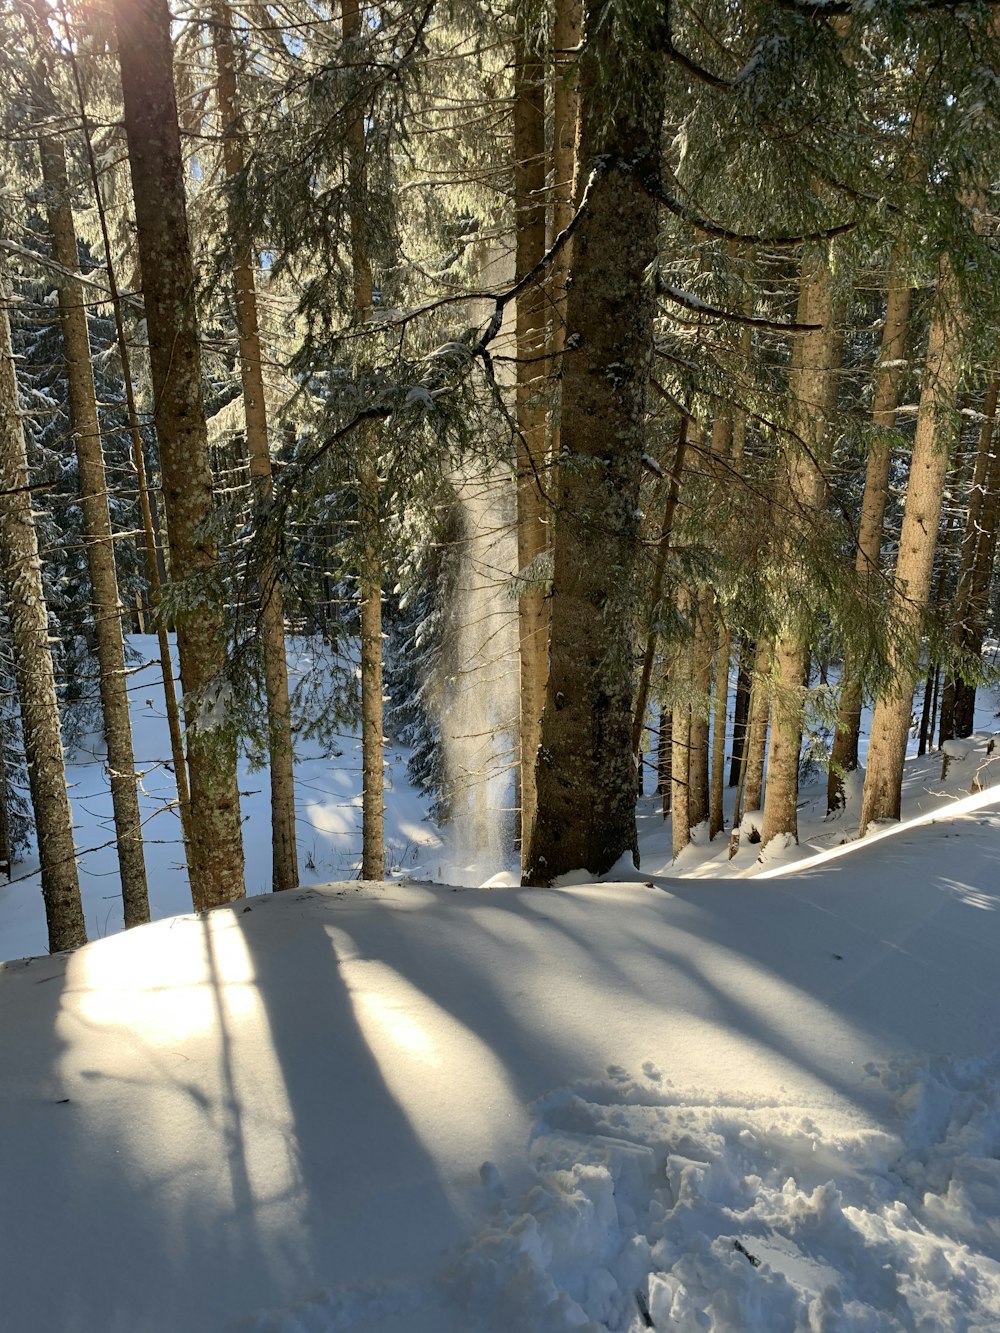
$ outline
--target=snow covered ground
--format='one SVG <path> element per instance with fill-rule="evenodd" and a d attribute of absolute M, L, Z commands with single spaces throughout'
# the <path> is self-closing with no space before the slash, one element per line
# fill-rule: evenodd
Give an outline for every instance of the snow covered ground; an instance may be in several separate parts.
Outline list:
<path fill-rule="evenodd" d="M 987 756 L 985 735 L 940 778 L 941 756 L 910 763 L 906 813 L 929 816 L 840 853 L 842 830 L 803 811 L 806 840 L 824 856 L 765 878 L 703 846 L 691 852 L 685 878 L 671 877 L 658 815 L 645 811 L 643 870 L 618 881 L 541 890 L 461 888 L 402 879 L 378 887 L 342 881 L 194 915 L 190 910 L 66 955 L 14 961 L 0 968 L 0 1327 L 19 1333 L 593 1333 L 604 1330 L 986 1333 L 1000 1326 L 1000 788 L 963 800 Z M 352 787 L 315 756 L 316 806 L 353 820 Z M 414 798 L 393 828 L 432 835 Z M 266 849 L 266 821 L 251 803 L 248 835 Z M 26 921 L 0 896 L 0 928 Z"/>

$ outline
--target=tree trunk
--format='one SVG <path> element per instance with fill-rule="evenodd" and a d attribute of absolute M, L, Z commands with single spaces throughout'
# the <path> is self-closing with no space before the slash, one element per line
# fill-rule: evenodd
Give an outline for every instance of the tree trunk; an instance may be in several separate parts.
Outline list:
<path fill-rule="evenodd" d="M 6 762 L 6 741 L 0 717 L 0 874 L 9 881 L 12 873 L 13 853 L 13 842 L 10 815 L 10 801 L 11 797 Z"/>
<path fill-rule="evenodd" d="M 823 507 L 826 489 L 825 469 L 831 377 L 836 334 L 831 301 L 831 278 L 826 256 L 807 251 L 802 261 L 796 321 L 821 327 L 798 338 L 793 349 L 789 381 L 789 426 L 784 487 L 789 535 L 784 544 L 783 557 L 791 579 Z M 797 796 L 804 693 L 802 685 L 809 649 L 805 634 L 797 620 L 794 591 L 785 612 L 785 625 L 775 641 L 775 681 L 762 836 L 764 846 L 777 836 L 788 834 L 797 839 Z"/>
<path fill-rule="evenodd" d="M 760 811 L 763 791 L 770 707 L 771 679 L 771 645 L 764 640 L 757 645 L 753 674 L 750 703 L 743 807 L 745 811 Z"/>
<path fill-rule="evenodd" d="M 863 835 L 872 820 L 900 818 L 901 785 L 912 708 L 918 641 L 928 600 L 952 430 L 946 421 L 953 408 L 961 371 L 963 323 L 959 308 L 959 292 L 947 255 L 940 260 L 937 290 L 932 308 L 926 361 L 896 568 L 893 613 L 910 642 L 906 648 L 891 650 L 894 690 L 877 701 L 873 721 L 859 832 Z"/>
<path fill-rule="evenodd" d="M 733 787 L 738 786 L 746 746 L 749 710 L 751 679 L 751 660 L 755 653 L 755 646 L 744 637 L 740 641 L 739 661 L 734 702 L 732 753 L 728 786 Z"/>
<path fill-rule="evenodd" d="M 709 820 L 710 793 L 709 751 L 712 668 L 714 641 L 714 595 L 710 589 L 702 589 L 692 601 L 692 612 L 694 616 L 694 637 L 690 647 L 690 685 L 691 691 L 688 779 L 689 826 L 693 829 Z"/>
<path fill-rule="evenodd" d="M 1000 377 L 995 371 L 989 378 L 968 506 L 953 607 L 950 640 L 955 650 L 977 652 L 981 650 L 982 634 L 976 632 L 977 611 L 987 603 L 993 560 L 984 561 L 984 538 L 988 539 L 991 526 L 995 526 L 995 501 L 993 525 L 987 525 L 988 513 L 998 478 L 997 457 L 992 451 Z M 943 691 L 940 719 L 940 740 L 972 734 L 975 688 L 960 677 L 949 676 Z"/>
<path fill-rule="evenodd" d="M 374 423 L 361 427 L 358 439 L 358 511 L 362 542 L 359 576 L 361 595 L 361 655 L 363 784 L 362 807 L 362 880 L 382 880 L 385 873 L 384 832 L 384 763 L 381 600 L 382 594 L 382 565 L 379 486 Z M 351 231 L 351 250 L 355 313 L 360 323 L 372 314 L 374 287 L 367 224 L 367 173 L 365 115 L 358 106 L 348 128 L 349 168 L 348 212 Z M 341 11 L 345 49 L 358 41 L 361 33 L 361 16 L 358 0 L 344 0 Z"/>
<path fill-rule="evenodd" d="M 680 482 L 687 446 L 688 420 L 685 416 L 681 421 L 662 519 L 650 593 L 650 615 L 633 717 L 631 740 L 633 754 L 638 757 L 649 701 L 649 694 L 658 641 L 664 581 L 674 519 L 679 499 Z"/>
<path fill-rule="evenodd" d="M 60 316 L 89 572 L 92 591 L 100 690 L 126 929 L 150 921 L 150 915 L 129 706 L 122 625 L 104 461 L 93 376 L 85 299 L 81 283 L 67 275 L 76 273 L 78 265 L 77 243 L 70 201 L 64 150 L 60 141 L 42 135 L 39 147 L 53 257 L 64 271 L 58 286 Z"/>
<path fill-rule="evenodd" d="M 670 814 L 671 804 L 672 762 L 672 712 L 661 704 L 660 709 L 657 736 L 657 775 L 658 779 L 657 792 L 661 797 L 661 808 L 664 819 Z"/>
<path fill-rule="evenodd" d="M 13 641 L 15 671 L 38 846 L 50 952 L 72 949 L 87 942 L 60 732 L 60 724 L 38 545 L 31 505 L 30 480 L 23 429 L 20 416 L 7 304 L 10 297 L 5 273 L 0 268 L 0 577 L 4 585 Z"/>
<path fill-rule="evenodd" d="M 866 592 L 880 575 L 880 556 L 892 454 L 892 432 L 895 426 L 912 291 L 907 276 L 908 252 L 901 246 L 894 247 L 890 261 L 885 322 L 878 361 L 875 370 L 873 428 L 870 438 L 855 561 L 856 573 Z M 833 740 L 828 781 L 827 805 L 829 814 L 844 808 L 843 774 L 857 769 L 860 726 L 863 702 L 863 666 L 848 648 L 844 654 L 837 724 Z"/>
<path fill-rule="evenodd" d="M 224 705 L 225 630 L 221 593 L 212 587 L 220 572 L 216 548 L 206 529 L 212 512 L 212 483 L 202 391 L 200 354 L 194 297 L 195 288 L 184 193 L 184 174 L 172 72 L 171 17 L 165 0 L 117 0 L 114 7 L 146 319 L 147 324 L 172 579 L 179 591 L 175 614 L 186 719 L 191 804 L 189 865 L 193 903 L 198 910 L 238 899 L 245 894 L 235 735 L 216 715 Z"/>
<path fill-rule="evenodd" d="M 710 795 L 710 838 L 714 839 L 725 827 L 724 808 L 725 768 L 731 637 L 727 627 L 720 624 L 717 643 L 713 711 L 713 732 Z"/>
<path fill-rule="evenodd" d="M 664 65 L 629 28 L 637 19 L 627 6 L 608 14 L 602 0 L 587 0 L 587 40 L 581 60 L 581 164 L 594 170 L 585 211 L 575 234 L 573 279 L 567 302 L 568 350 L 563 360 L 563 398 L 556 506 L 550 664 L 537 769 L 538 812 L 526 861 L 525 883 L 544 883 L 576 867 L 603 874 L 630 848 L 637 858 L 634 767 L 630 742 L 632 715 L 632 621 L 638 538 L 638 507 L 655 302 L 646 274 L 657 250 L 657 209 L 645 182 L 659 179 L 664 87 Z M 608 89 L 620 95 L 615 117 L 606 115 Z"/>
<path fill-rule="evenodd" d="M 520 691 L 521 850 L 524 869 L 537 808 L 536 769 L 548 666 L 548 613 L 537 560 L 546 551 L 548 530 L 545 488 L 546 466 L 546 391 L 547 383 L 545 278 L 540 277 L 518 294 L 516 302 L 516 480 L 518 568 L 527 572 L 528 586 L 521 590 L 518 605 Z M 516 8 L 513 135 L 516 281 L 524 280 L 545 254 L 546 231 L 545 180 L 545 98 L 544 65 L 538 49 L 539 14 L 537 4 L 523 0 Z"/>
<path fill-rule="evenodd" d="M 282 593 L 279 578 L 276 541 L 265 522 L 260 538 L 268 542 L 268 549 L 260 565 L 260 623 L 268 714 L 268 737 L 272 840 L 272 883 L 274 891 L 296 888 L 299 882 L 295 819 L 294 763 Z M 247 443 L 254 500 L 259 509 L 265 508 L 272 492 L 272 473 L 253 249 L 248 231 L 230 197 L 228 222 L 234 241 L 233 287 Z M 212 33 L 218 80 L 217 87 L 225 171 L 230 183 L 238 179 L 244 171 L 243 135 L 240 119 L 236 63 L 231 30 L 232 16 L 227 4 L 219 3 L 213 9 Z"/>

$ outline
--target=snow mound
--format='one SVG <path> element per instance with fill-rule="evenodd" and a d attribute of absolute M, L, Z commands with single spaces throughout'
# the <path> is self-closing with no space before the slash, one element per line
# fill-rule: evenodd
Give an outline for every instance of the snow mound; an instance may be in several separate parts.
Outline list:
<path fill-rule="evenodd" d="M 901 1132 L 825 1133 L 807 1108 L 779 1105 L 721 1106 L 673 1096 L 657 1071 L 586 1090 L 559 1092 L 541 1102 L 531 1152 L 537 1183 L 515 1203 L 497 1200 L 493 1221 L 469 1245 L 454 1276 L 475 1327 L 500 1333 L 596 1333 L 600 1330 L 676 1329 L 688 1333 L 851 1333 L 899 1330 L 946 1333 L 1000 1326 L 1000 1060 L 869 1066 L 869 1076 L 897 1094 Z"/>

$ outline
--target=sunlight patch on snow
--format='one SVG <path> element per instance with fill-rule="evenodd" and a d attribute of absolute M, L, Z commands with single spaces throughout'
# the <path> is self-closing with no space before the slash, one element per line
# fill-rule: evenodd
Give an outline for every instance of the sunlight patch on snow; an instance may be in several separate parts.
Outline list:
<path fill-rule="evenodd" d="M 150 1046 L 172 1044 L 212 1031 L 222 1008 L 229 1019 L 238 1021 L 251 1015 L 257 1006 L 253 967 L 241 932 L 228 914 L 217 913 L 204 917 L 205 947 L 200 955 L 179 932 L 174 949 L 159 931 L 139 930 L 103 943 L 79 955 L 80 985 L 71 987 L 79 1013 L 88 1023 L 107 1028 L 122 1027 Z"/>
<path fill-rule="evenodd" d="M 441 1182 L 451 1182 L 450 1163 L 476 1152 L 488 1125 L 502 1133 L 505 1123 L 518 1123 L 520 1101 L 505 1066 L 486 1043 L 454 1014 L 442 1007 L 390 965 L 371 958 L 358 957 L 350 934 L 333 926 L 326 929 L 342 967 L 355 1018 L 381 1076 L 424 1147 L 438 1165 Z M 466 1077 L 472 1068 L 477 1072 L 474 1081 Z"/>
<path fill-rule="evenodd" d="M 1000 783 L 984 790 L 953 801 L 911 819 L 880 826 L 863 839 L 845 843 L 794 862 L 781 864 L 752 875 L 753 879 L 767 879 L 798 872 L 825 864 L 882 840 L 900 835 L 918 827 L 928 825 L 942 819 L 951 819 L 996 804 L 1000 801 Z"/>

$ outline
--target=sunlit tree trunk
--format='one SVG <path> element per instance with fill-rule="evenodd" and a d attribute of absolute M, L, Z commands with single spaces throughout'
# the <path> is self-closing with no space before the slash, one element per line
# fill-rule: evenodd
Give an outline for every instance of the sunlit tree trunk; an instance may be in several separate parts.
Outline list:
<path fill-rule="evenodd" d="M 225 630 L 220 592 L 213 586 L 220 573 L 217 549 L 206 528 L 212 511 L 212 485 L 202 387 L 193 273 L 184 192 L 184 174 L 172 72 L 171 17 L 165 0 L 116 0 L 114 9 L 148 337 L 172 580 L 179 593 L 175 615 L 185 709 L 191 805 L 189 865 L 193 903 L 198 910 L 243 897 L 245 889 L 234 733 L 218 718 L 225 661 Z"/>
<path fill-rule="evenodd" d="M 81 284 L 71 276 L 78 268 L 77 241 L 69 197 L 64 149 L 58 141 L 42 134 L 39 146 L 53 256 L 64 272 L 58 287 L 60 317 L 86 543 L 86 552 L 92 591 L 100 690 L 126 929 L 148 921 L 150 916 L 133 747 L 121 615 L 101 435 L 95 393 L 85 300 Z"/>
<path fill-rule="evenodd" d="M 295 820 L 294 762 L 283 605 L 276 553 L 271 549 L 260 563 L 260 623 L 268 714 L 268 738 L 272 841 L 272 886 L 275 891 L 297 887 L 299 880 Z M 254 499 L 258 506 L 265 506 L 272 492 L 272 473 L 263 367 L 264 353 L 260 334 L 253 248 L 247 229 L 230 197 L 228 222 L 233 238 L 233 287 L 247 443 Z M 223 132 L 222 149 L 226 176 L 232 184 L 245 169 L 231 12 L 227 4 L 217 4 L 213 10 L 212 35 L 216 62 L 218 103 Z M 261 536 L 272 548 L 276 543 L 265 525 Z"/>
<path fill-rule="evenodd" d="M 856 572 L 861 583 L 869 588 L 880 575 L 880 556 L 892 454 L 892 431 L 895 426 L 900 381 L 903 369 L 911 290 L 907 272 L 908 252 L 899 245 L 891 252 L 885 321 L 874 381 L 873 430 L 870 437 L 855 564 Z M 827 800 L 830 813 L 844 807 L 843 774 L 856 770 L 864 685 L 862 665 L 848 647 L 844 655 L 837 724 L 832 745 Z"/>
<path fill-rule="evenodd" d="M 520 787 L 522 865 L 526 863 L 537 806 L 536 769 L 548 666 L 548 615 L 541 576 L 536 563 L 547 547 L 546 462 L 548 359 L 546 355 L 547 289 L 541 274 L 516 297 L 516 319 L 517 541 L 519 570 L 530 571 L 528 586 L 521 590 L 518 605 L 520 669 Z M 515 44 L 513 123 L 515 235 L 515 278 L 519 282 L 533 271 L 545 252 L 546 230 L 545 80 L 543 59 L 539 49 L 540 8 L 533 0 L 520 0 L 515 9 Z"/>
<path fill-rule="evenodd" d="M 952 430 L 949 421 L 960 379 L 963 326 L 956 281 L 948 257 L 943 257 L 939 266 L 937 289 L 931 313 L 928 347 L 896 568 L 892 611 L 910 644 L 891 650 L 893 690 L 876 701 L 862 804 L 860 831 L 862 835 L 873 820 L 900 818 L 901 784 L 913 702 L 918 641 L 928 600 Z"/>
<path fill-rule="evenodd" d="M 814 251 L 803 254 L 796 322 L 819 327 L 795 340 L 789 377 L 789 405 L 783 497 L 787 512 L 783 517 L 789 534 L 783 544 L 783 558 L 791 581 L 823 508 L 826 486 L 825 467 L 828 427 L 829 382 L 835 337 L 829 267 L 826 257 Z M 785 834 L 797 838 L 798 772 L 803 710 L 803 681 L 809 646 L 799 623 L 794 590 L 785 611 L 785 624 L 775 641 L 774 653 L 775 677 L 763 818 L 762 843 Z"/>
<path fill-rule="evenodd" d="M 631 27 L 639 21 L 629 6 L 608 14 L 602 0 L 589 0 L 585 8 L 587 37 L 580 63 L 581 97 L 580 161 L 583 170 L 595 172 L 574 241 L 574 271 L 567 302 L 567 351 L 563 359 L 563 391 L 556 505 L 550 660 L 537 773 L 538 811 L 526 860 L 525 882 L 542 884 L 575 867 L 603 874 L 629 849 L 637 856 L 634 769 L 630 741 L 632 718 L 632 622 L 638 539 L 638 507 L 655 302 L 646 274 L 657 250 L 658 218 L 651 185 L 659 179 L 665 70 L 659 56 L 649 58 Z M 607 116 L 608 89 L 621 91 L 615 117 Z"/>
<path fill-rule="evenodd" d="M 0 573 L 12 632 L 15 671 L 38 846 L 50 952 L 71 949 L 87 942 L 80 892 L 49 633 L 49 626 L 31 498 L 25 440 L 20 414 L 7 305 L 10 297 L 6 276 L 0 268 Z"/>

